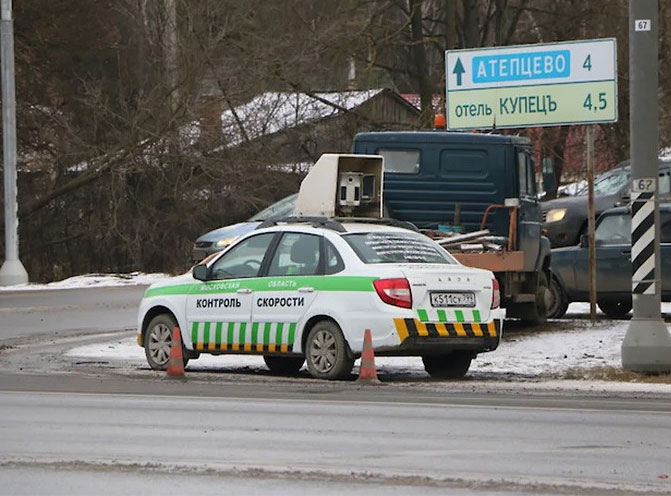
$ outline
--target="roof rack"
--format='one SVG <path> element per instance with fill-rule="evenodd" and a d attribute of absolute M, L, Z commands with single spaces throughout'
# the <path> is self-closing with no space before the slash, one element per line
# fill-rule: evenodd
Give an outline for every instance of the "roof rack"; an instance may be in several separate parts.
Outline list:
<path fill-rule="evenodd" d="M 343 223 L 364 223 L 382 225 L 388 225 L 390 226 L 408 229 L 417 232 L 421 231 L 412 223 L 408 221 L 403 221 L 386 217 L 382 218 L 349 217 L 338 217 L 333 219 Z"/>
<path fill-rule="evenodd" d="M 326 217 L 310 217 L 291 216 L 287 217 L 264 221 L 255 229 L 260 229 L 275 226 L 281 223 L 304 223 L 309 224 L 314 227 L 318 227 L 332 230 L 338 232 L 346 232 L 346 230 L 342 224 L 336 220 Z"/>
<path fill-rule="evenodd" d="M 326 217 L 296 216 L 287 217 L 264 221 L 255 229 L 260 229 L 275 226 L 281 223 L 302 223 L 309 224 L 313 227 L 329 229 L 338 232 L 347 232 L 342 223 L 364 223 L 380 225 L 387 225 L 411 230 L 417 232 L 421 232 L 413 223 L 389 218 L 340 217 L 332 218 Z"/>

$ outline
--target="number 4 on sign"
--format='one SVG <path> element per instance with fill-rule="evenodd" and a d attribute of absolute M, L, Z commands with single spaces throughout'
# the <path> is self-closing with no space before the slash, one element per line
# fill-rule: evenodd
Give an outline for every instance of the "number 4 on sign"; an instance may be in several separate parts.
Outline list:
<path fill-rule="evenodd" d="M 584 61 L 582 65 L 582 67 L 588 69 L 586 70 L 591 71 L 592 66 L 591 61 L 591 54 L 588 54 Z"/>

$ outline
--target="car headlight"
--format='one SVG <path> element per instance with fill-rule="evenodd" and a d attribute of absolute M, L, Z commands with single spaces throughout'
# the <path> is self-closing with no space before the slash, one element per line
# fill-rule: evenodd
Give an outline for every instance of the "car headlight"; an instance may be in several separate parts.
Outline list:
<path fill-rule="evenodd" d="M 215 247 L 222 248 L 223 248 L 231 244 L 239 238 L 239 236 L 233 236 L 235 237 L 223 238 L 219 240 L 215 243 Z"/>
<path fill-rule="evenodd" d="M 566 208 L 562 208 L 558 209 L 552 209 L 547 212 L 546 217 L 546 223 L 549 223 L 561 221 L 565 216 L 566 212 Z"/>

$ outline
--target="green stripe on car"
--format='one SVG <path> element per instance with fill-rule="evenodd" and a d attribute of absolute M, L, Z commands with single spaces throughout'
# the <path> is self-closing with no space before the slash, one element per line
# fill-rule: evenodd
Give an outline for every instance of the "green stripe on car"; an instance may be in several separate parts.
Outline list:
<path fill-rule="evenodd" d="M 443 323 L 452 322 L 457 322 L 461 323 L 468 322 L 474 322 L 478 323 L 482 321 L 480 311 L 476 309 L 423 309 L 417 309 L 417 317 L 419 321 L 424 323 L 429 322 L 439 322 Z"/>
<path fill-rule="evenodd" d="M 294 291 L 303 286 L 308 286 L 317 291 L 351 291 L 370 292 L 375 291 L 372 282 L 378 278 L 373 277 L 353 276 L 296 276 L 294 277 L 266 277 L 203 282 L 199 283 L 179 284 L 172 286 L 165 286 L 147 289 L 144 295 L 145 298 L 160 296 L 183 295 L 217 294 L 234 293 L 242 287 L 255 291 Z"/>

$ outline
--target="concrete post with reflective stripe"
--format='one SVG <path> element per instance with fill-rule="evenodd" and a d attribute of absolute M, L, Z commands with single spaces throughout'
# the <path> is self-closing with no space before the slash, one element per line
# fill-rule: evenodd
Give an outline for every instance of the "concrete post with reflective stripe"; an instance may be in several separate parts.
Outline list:
<path fill-rule="evenodd" d="M 633 315 L 622 345 L 622 364 L 624 368 L 641 372 L 671 372 L 671 337 L 661 316 L 661 295 L 659 227 L 658 188 L 658 122 L 657 105 L 658 65 L 657 61 L 658 9 L 657 0 L 629 0 L 629 21 L 630 55 L 629 60 L 630 82 L 630 131 L 632 170 L 632 227 L 632 281 Z"/>

